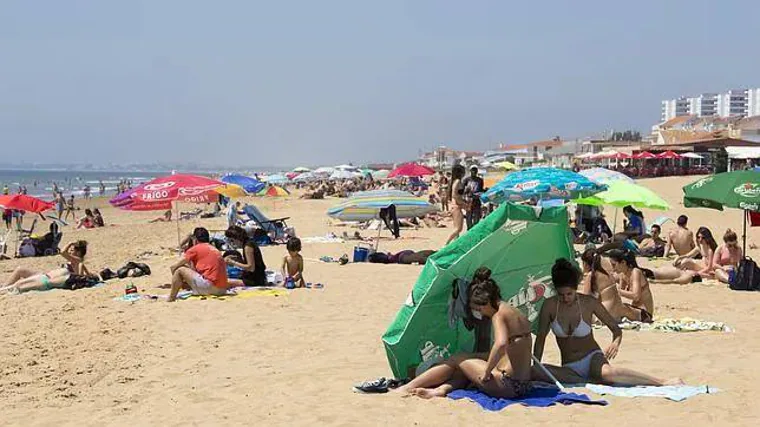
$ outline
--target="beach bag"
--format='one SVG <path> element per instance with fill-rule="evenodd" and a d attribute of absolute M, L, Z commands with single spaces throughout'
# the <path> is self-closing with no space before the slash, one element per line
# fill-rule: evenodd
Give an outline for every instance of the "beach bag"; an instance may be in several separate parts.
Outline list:
<path fill-rule="evenodd" d="M 731 290 L 750 291 L 760 291 L 760 270 L 755 262 L 750 257 L 746 257 L 740 261 L 738 268 L 733 276 L 729 281 L 729 286 Z"/>

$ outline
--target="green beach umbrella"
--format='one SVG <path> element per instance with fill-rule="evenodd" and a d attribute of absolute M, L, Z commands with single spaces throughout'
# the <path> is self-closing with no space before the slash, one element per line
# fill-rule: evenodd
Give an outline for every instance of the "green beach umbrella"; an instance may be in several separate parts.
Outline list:
<path fill-rule="evenodd" d="M 760 171 L 735 171 L 712 175 L 683 187 L 685 207 L 700 207 L 721 210 L 725 207 L 745 210 L 743 239 L 745 255 L 746 253 L 746 228 L 747 216 L 746 211 L 760 211 Z"/>
<path fill-rule="evenodd" d="M 588 197 L 574 200 L 577 204 L 581 204 L 598 206 L 603 205 L 609 205 L 618 207 L 633 206 L 637 208 L 643 208 L 661 210 L 668 210 L 670 207 L 666 201 L 656 194 L 647 188 L 633 183 L 622 181 L 613 181 L 608 183 L 608 188 L 607 190 Z"/>
<path fill-rule="evenodd" d="M 709 176 L 683 187 L 685 207 L 702 207 L 721 210 L 725 207 L 754 211 L 760 211 L 760 172 L 754 171 L 735 171 Z"/>

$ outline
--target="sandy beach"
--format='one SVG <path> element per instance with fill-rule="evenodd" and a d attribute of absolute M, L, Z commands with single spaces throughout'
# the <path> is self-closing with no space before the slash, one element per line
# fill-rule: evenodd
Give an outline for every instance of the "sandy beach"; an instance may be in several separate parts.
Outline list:
<path fill-rule="evenodd" d="M 149 264 L 154 274 L 148 277 L 109 281 L 105 287 L 75 291 L 56 290 L 0 297 L 0 400 L 3 404 L 0 425 L 461 425 L 492 423 L 599 425 L 756 425 L 760 415 L 753 398 L 759 382 L 760 340 L 755 321 L 760 313 L 760 294 L 734 292 L 719 284 L 652 285 L 657 317 L 689 317 L 728 323 L 734 333 L 704 332 L 695 333 L 625 332 L 620 354 L 614 363 L 663 377 L 679 377 L 693 385 L 708 384 L 723 391 L 678 403 L 656 398 L 607 397 L 609 407 L 568 406 L 542 409 L 515 407 L 489 414 L 473 403 L 446 399 L 427 401 L 395 395 L 359 395 L 351 392 L 352 384 L 391 374 L 380 338 L 414 283 L 421 266 L 362 264 L 341 265 L 318 262 L 319 256 L 351 254 L 354 243 L 330 244 L 304 243 L 306 281 L 325 284 L 324 290 L 297 289 L 287 295 L 211 300 L 115 302 L 131 281 L 144 293 L 167 294 L 157 286 L 170 281 L 169 266 L 178 256 L 170 250 L 177 242 L 176 223 L 146 224 L 160 213 L 125 212 L 108 207 L 105 200 L 95 200 L 80 207 L 100 207 L 109 226 L 85 231 L 64 227 L 63 244 L 83 238 L 90 243 L 87 263 L 94 272 L 109 267 L 115 270 L 131 259 Z M 728 226 L 741 234 L 740 210 L 683 209 L 681 187 L 697 177 L 674 177 L 639 181 L 672 204 L 670 212 L 643 211 L 647 219 L 688 214 L 690 229 L 708 226 L 718 240 Z M 325 211 L 340 200 L 304 200 L 290 199 L 251 199 L 271 217 L 288 216 L 301 238 L 355 230 L 331 225 Z M 452 228 L 403 230 L 401 240 L 382 239 L 380 250 L 440 249 Z M 62 262 L 60 257 L 0 261 L 0 281 L 18 265 L 47 272 Z M 197 225 L 216 231 L 225 228 L 224 218 L 181 222 L 182 233 L 188 233 Z M 268 268 L 279 270 L 285 250 L 281 245 L 262 248 Z M 554 338 L 549 338 L 544 362 L 559 362 Z M 611 335 L 605 330 L 595 330 L 598 341 L 606 346 Z M 750 228 L 748 242 L 760 244 L 760 230 Z M 760 250 L 749 250 L 749 255 L 760 260 Z M 604 210 L 611 222 L 614 209 Z"/>

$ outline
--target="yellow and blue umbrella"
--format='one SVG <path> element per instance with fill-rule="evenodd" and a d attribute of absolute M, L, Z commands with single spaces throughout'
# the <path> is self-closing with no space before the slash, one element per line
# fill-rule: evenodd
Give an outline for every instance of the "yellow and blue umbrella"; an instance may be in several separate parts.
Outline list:
<path fill-rule="evenodd" d="M 247 176 L 230 174 L 225 176 L 221 178 L 221 181 L 226 183 L 229 185 L 233 185 L 239 187 L 243 189 L 245 193 L 250 194 L 256 194 L 262 191 L 266 186 L 266 184 L 255 179 Z"/>

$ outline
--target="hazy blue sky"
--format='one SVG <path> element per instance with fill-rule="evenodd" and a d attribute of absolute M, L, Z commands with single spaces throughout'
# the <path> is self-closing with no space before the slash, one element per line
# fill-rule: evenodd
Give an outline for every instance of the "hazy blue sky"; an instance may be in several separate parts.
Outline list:
<path fill-rule="evenodd" d="M 283 165 L 398 160 L 416 156 L 419 150 L 442 144 L 461 149 L 485 149 L 500 142 L 519 143 L 560 135 L 574 138 L 614 127 L 646 130 L 660 118 L 660 99 L 760 84 L 759 1 L 640 0 L 636 1 L 465 1 L 445 0 L 321 1 L 61 0 L 1 0 L 0 15 L 0 162 L 12 159 L 119 161 L 185 160 L 254 165 Z"/>

